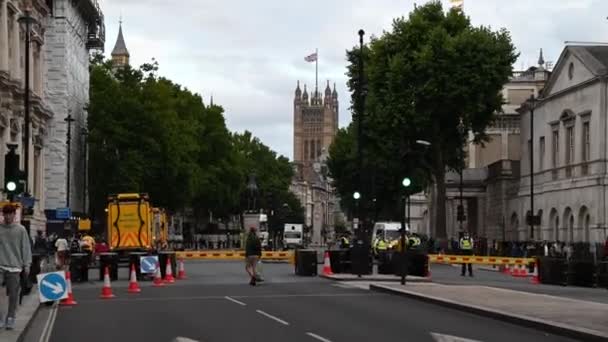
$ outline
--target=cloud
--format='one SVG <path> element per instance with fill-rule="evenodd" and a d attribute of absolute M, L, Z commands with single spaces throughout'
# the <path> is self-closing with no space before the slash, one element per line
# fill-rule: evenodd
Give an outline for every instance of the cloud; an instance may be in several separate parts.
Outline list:
<path fill-rule="evenodd" d="M 133 65 L 139 65 L 155 57 L 160 65 L 160 74 L 201 94 L 206 102 L 213 93 L 215 102 L 225 107 L 228 127 L 234 131 L 249 130 L 276 151 L 287 156 L 292 157 L 293 93 L 297 80 L 314 88 L 314 64 L 304 62 L 303 57 L 319 49 L 319 84 L 323 90 L 327 79 L 336 84 L 340 101 L 340 126 L 350 123 L 349 103 L 351 95 L 347 92 L 345 72 L 345 51 L 358 44 L 357 31 L 362 27 L 366 32 L 366 42 L 372 34 L 377 36 L 390 29 L 393 18 L 407 15 L 414 7 L 414 0 L 331 0 L 286 1 L 282 0 L 248 1 L 242 0 L 105 0 L 101 3 L 106 19 L 106 53 L 110 53 L 116 38 L 120 15 L 124 18 L 123 30 Z M 521 56 L 515 68 L 536 64 L 539 49 L 543 47 L 546 60 L 556 62 L 566 40 L 584 40 L 603 41 L 608 29 L 604 14 L 608 12 L 608 0 L 465 0 L 465 12 L 475 24 L 508 29 Z M 442 0 L 447 9 L 448 0 Z M 420 5 L 428 1 L 415 1 Z"/>

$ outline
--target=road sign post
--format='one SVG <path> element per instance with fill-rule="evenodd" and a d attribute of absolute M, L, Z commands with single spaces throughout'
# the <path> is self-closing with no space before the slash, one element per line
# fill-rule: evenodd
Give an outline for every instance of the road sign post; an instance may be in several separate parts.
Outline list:
<path fill-rule="evenodd" d="M 141 273 L 145 273 L 147 274 L 154 273 L 158 264 L 158 256 L 154 255 L 156 256 L 144 256 L 140 257 L 140 267 Z"/>
<path fill-rule="evenodd" d="M 38 289 L 40 301 L 41 303 L 60 300 L 68 297 L 67 284 L 65 273 L 64 271 L 57 271 L 59 272 L 54 272 L 39 274 L 37 275 L 38 285 L 39 283 Z"/>

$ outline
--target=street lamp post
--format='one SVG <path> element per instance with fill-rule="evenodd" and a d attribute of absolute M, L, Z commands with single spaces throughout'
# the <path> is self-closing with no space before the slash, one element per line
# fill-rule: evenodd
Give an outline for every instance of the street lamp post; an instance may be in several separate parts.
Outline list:
<path fill-rule="evenodd" d="M 83 159 L 84 157 L 83 164 L 84 164 L 83 171 L 83 212 L 85 215 L 88 214 L 87 205 L 87 196 L 88 184 L 87 180 L 88 166 L 88 161 L 87 157 L 88 151 L 87 145 L 88 139 L 88 130 L 85 128 L 83 128 L 81 134 L 83 138 Z"/>
<path fill-rule="evenodd" d="M 402 185 L 405 189 L 405 193 L 402 198 L 403 204 L 401 207 L 404 211 L 403 215 L 401 215 L 401 244 L 401 249 L 400 253 L 402 266 L 400 270 L 401 280 L 401 284 L 404 285 L 406 284 L 407 267 L 406 252 L 406 227 L 409 227 L 409 195 L 408 188 L 411 184 L 410 178 L 406 177 L 402 181 Z"/>
<path fill-rule="evenodd" d="M 460 170 L 459 175 L 460 179 L 459 186 L 459 205 L 457 211 L 457 219 L 459 223 L 459 228 L 461 233 L 463 230 L 463 222 L 465 218 L 464 216 L 463 197 L 463 181 L 464 159 L 464 147 L 460 144 Z M 460 117 L 458 126 L 457 127 L 460 136 L 461 144 L 464 139 L 465 128 L 462 116 Z"/>
<path fill-rule="evenodd" d="M 27 195 L 29 192 L 29 160 L 30 128 L 30 124 L 31 120 L 30 115 L 30 56 L 31 34 L 31 26 L 37 23 L 36 19 L 31 16 L 29 10 L 26 10 L 22 16 L 18 19 L 19 23 L 24 24 L 25 28 L 25 57 L 24 55 L 25 64 L 24 83 L 25 87 L 24 96 L 24 119 L 25 123 L 24 140 L 24 170 L 26 179 L 24 191 Z"/>
<path fill-rule="evenodd" d="M 529 150 L 530 157 L 529 162 L 530 160 L 530 217 L 528 218 L 530 227 L 530 239 L 534 241 L 534 226 L 536 218 L 534 214 L 534 165 L 533 151 L 534 137 L 534 112 L 535 98 L 532 94 L 529 100 L 530 104 L 530 152 Z"/>
<path fill-rule="evenodd" d="M 357 164 L 359 168 L 358 177 L 358 191 L 363 191 L 363 176 L 362 174 L 364 169 L 362 159 L 363 122 L 365 103 L 364 105 L 365 98 L 363 91 L 363 80 L 364 74 L 363 70 L 364 66 L 363 57 L 363 37 L 365 33 L 363 29 L 358 30 L 360 47 L 358 80 L 359 79 L 358 85 L 359 105 L 357 116 Z M 356 213 L 357 218 L 362 224 L 357 226 L 357 231 L 360 238 L 363 238 L 361 232 L 363 231 L 362 227 L 364 220 L 363 210 L 364 211 L 363 205 L 359 205 L 359 199 L 361 196 L 359 192 L 355 193 L 360 197 L 356 198 L 357 202 Z"/>
<path fill-rule="evenodd" d="M 67 117 L 63 120 L 67 122 L 67 137 L 66 141 L 67 149 L 67 170 L 66 175 L 67 173 L 66 188 L 66 207 L 69 208 L 70 206 L 70 185 L 71 151 L 71 123 L 75 121 L 72 117 L 70 112 Z"/>

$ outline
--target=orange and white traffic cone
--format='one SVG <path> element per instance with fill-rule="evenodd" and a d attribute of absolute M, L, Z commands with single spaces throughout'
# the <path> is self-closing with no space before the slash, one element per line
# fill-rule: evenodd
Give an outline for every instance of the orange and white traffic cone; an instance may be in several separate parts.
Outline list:
<path fill-rule="evenodd" d="M 329 253 L 330 252 L 326 251 L 324 257 L 324 264 L 322 272 L 324 276 L 325 274 L 326 276 L 330 275 L 333 275 L 333 273 L 331 269 L 331 265 L 330 260 Z"/>
<path fill-rule="evenodd" d="M 135 266 L 134 264 L 131 265 L 130 280 L 128 289 L 128 293 L 139 293 L 141 292 L 141 288 L 139 286 L 137 282 L 137 278 Z"/>
<path fill-rule="evenodd" d="M 74 300 L 72 291 L 71 278 L 71 274 L 68 270 L 66 273 L 66 279 L 68 296 L 67 298 L 60 301 L 60 305 L 69 306 L 77 305 L 77 302 Z"/>
<path fill-rule="evenodd" d="M 520 269 L 520 272 L 519 277 L 528 277 L 529 273 L 528 272 L 528 265 L 522 265 Z"/>
<path fill-rule="evenodd" d="M 177 279 L 182 280 L 187 278 L 185 272 L 184 262 L 182 258 L 180 258 L 179 261 L 179 269 L 177 277 Z"/>
<path fill-rule="evenodd" d="M 506 264 L 508 265 L 505 265 L 503 270 L 502 273 L 508 275 L 510 274 L 510 265 Z"/>
<path fill-rule="evenodd" d="M 534 270 L 532 274 L 531 283 L 537 285 L 541 283 L 539 278 L 538 269 L 538 263 L 533 264 Z"/>
<path fill-rule="evenodd" d="M 169 258 L 167 258 L 166 270 L 164 282 L 168 284 L 176 283 L 175 282 L 175 278 L 173 276 L 172 272 L 171 259 Z"/>
<path fill-rule="evenodd" d="M 104 282 L 101 293 L 100 298 L 105 299 L 110 299 L 115 297 L 115 296 L 112 292 L 110 278 L 109 272 L 109 268 L 107 267 L 106 266 L 104 273 Z"/>
<path fill-rule="evenodd" d="M 153 287 L 164 287 L 165 285 L 162 280 L 160 269 L 160 265 L 158 261 L 156 264 L 155 276 L 154 277 L 153 283 Z"/>

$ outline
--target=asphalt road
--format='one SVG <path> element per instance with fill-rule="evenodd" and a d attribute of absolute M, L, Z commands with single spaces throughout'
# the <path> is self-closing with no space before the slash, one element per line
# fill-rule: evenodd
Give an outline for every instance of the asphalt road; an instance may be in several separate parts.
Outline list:
<path fill-rule="evenodd" d="M 202 342 L 229 341 L 324 341 L 454 341 L 444 336 L 456 336 L 474 341 L 550 341 L 555 342 L 572 340 L 551 335 L 538 331 L 430 304 L 386 294 L 381 294 L 314 277 L 295 277 L 291 266 L 284 264 L 264 264 L 265 282 L 256 287 L 248 286 L 241 262 L 190 262 L 187 266 L 189 279 L 163 288 L 151 288 L 148 283 L 142 283 L 142 294 L 128 295 L 125 280 L 113 283 L 113 290 L 117 297 L 111 300 L 99 300 L 101 283 L 75 285 L 74 292 L 78 305 L 74 307 L 44 307 L 36 317 L 24 341 L 47 341 L 40 335 L 50 335 L 48 341 L 56 342 L 85 341 L 89 342 L 124 341 L 168 342 L 180 337 Z"/>

